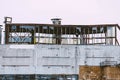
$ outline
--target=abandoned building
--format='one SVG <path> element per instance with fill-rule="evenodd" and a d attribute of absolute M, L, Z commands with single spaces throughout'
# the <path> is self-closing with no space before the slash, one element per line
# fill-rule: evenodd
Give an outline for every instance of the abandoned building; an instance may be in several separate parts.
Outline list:
<path fill-rule="evenodd" d="M 12 18 L 10 17 L 5 17 L 5 26 L 4 24 L 5 29 L 4 33 L 5 37 L 2 37 L 5 43 L 0 45 L 0 80 L 120 80 L 120 53 L 119 38 L 117 34 L 120 30 L 120 26 L 117 24 L 110 24 L 88 25 L 62 25 L 61 23 L 61 19 L 59 18 L 55 18 L 51 19 L 53 23 L 54 24 L 49 24 L 17 23 L 12 23 Z"/>

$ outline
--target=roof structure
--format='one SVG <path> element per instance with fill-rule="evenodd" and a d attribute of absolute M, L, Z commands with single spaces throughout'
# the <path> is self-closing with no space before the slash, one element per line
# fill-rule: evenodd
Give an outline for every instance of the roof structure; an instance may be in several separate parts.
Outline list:
<path fill-rule="evenodd" d="M 27 43 L 23 41 L 29 38 L 28 42 L 32 44 L 41 43 L 64 44 L 82 44 L 86 45 L 95 44 L 109 44 L 114 45 L 119 44 L 118 40 L 117 39 L 117 27 L 120 31 L 120 26 L 117 24 L 103 24 L 85 25 L 62 25 L 56 22 L 56 24 L 50 24 L 32 23 L 7 23 L 5 24 L 6 30 L 5 29 L 6 35 L 6 43 L 8 44 L 10 40 L 10 43 L 22 43 L 20 42 Z M 31 36 L 25 36 L 29 34 Z M 60 20 L 59 18 L 55 20 Z M 44 41 L 48 41 L 46 42 L 44 42 Z M 18 39 L 19 38 L 21 39 Z M 15 41 L 16 40 L 18 41 Z"/>
<path fill-rule="evenodd" d="M 120 30 L 120 26 L 117 24 L 97 24 L 91 25 L 93 24 L 89 25 L 61 25 L 51 24 L 47 24 L 33 23 L 9 23 L 6 25 L 31 25 L 29 26 L 35 25 L 48 26 L 61 27 L 59 26 L 64 27 L 99 27 L 103 26 L 101 27 L 112 26 L 117 26 Z"/>

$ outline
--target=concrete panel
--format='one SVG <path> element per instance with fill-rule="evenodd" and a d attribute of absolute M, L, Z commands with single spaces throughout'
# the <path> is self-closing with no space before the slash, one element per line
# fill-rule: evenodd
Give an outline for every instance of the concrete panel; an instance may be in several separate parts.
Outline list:
<path fill-rule="evenodd" d="M 38 74 L 78 74 L 79 72 L 79 66 L 85 65 L 100 66 L 100 63 L 103 62 L 107 61 L 112 62 L 116 62 L 116 64 L 119 64 L 120 62 L 120 46 L 106 46 L 88 45 L 44 45 L 40 44 L 40 45 L 4 45 L 0 45 L 0 74 Z"/>

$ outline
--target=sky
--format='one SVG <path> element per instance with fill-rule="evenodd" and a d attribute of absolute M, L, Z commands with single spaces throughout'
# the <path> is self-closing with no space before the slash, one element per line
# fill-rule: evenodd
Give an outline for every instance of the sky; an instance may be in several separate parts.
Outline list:
<path fill-rule="evenodd" d="M 51 18 L 55 18 L 57 17 L 62 18 L 62 24 L 98 24 L 111 23 L 115 23 L 120 24 L 120 0 L 0 0 L 0 20 L 0 24 L 2 24 L 5 16 L 9 16 L 13 18 L 13 22 L 18 22 L 31 23 L 29 22 L 36 23 L 51 23 Z"/>
<path fill-rule="evenodd" d="M 0 24 L 3 24 L 4 18 L 6 16 L 12 17 L 13 18 L 13 22 L 18 23 L 51 23 L 51 18 L 61 18 L 62 20 L 62 24 L 80 24 L 78 25 L 85 24 L 119 24 L 120 26 L 120 0 L 0 0 L 0 20 Z"/>

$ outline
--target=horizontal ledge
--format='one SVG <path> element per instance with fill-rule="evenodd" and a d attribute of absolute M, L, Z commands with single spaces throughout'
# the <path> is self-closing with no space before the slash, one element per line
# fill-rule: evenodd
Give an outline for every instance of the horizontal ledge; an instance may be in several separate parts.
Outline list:
<path fill-rule="evenodd" d="M 42 39 L 40 38 L 44 39 L 42 38 L 49 39 L 57 39 L 55 38 L 62 39 L 111 39 L 116 37 L 86 37 L 88 38 L 82 37 L 84 38 L 80 37 L 51 37 L 47 36 L 49 37 L 45 36 L 35 36 L 35 38 L 37 38 Z M 27 37 L 31 38 L 33 36 L 19 36 L 22 38 Z M 12 38 L 16 38 L 18 36 L 11 36 Z M 67 36 L 69 36 L 68 34 Z"/>
<path fill-rule="evenodd" d="M 70 67 L 70 65 L 42 65 L 45 67 Z"/>
<path fill-rule="evenodd" d="M 69 57 L 65 57 L 53 56 L 43 56 L 43 58 L 71 58 Z"/>
<path fill-rule="evenodd" d="M 4 67 L 26 67 L 31 65 L 1 65 Z"/>
<path fill-rule="evenodd" d="M 30 56 L 2 56 L 2 58 L 30 58 Z"/>
<path fill-rule="evenodd" d="M 113 57 L 85 57 L 88 58 L 115 58 Z"/>

